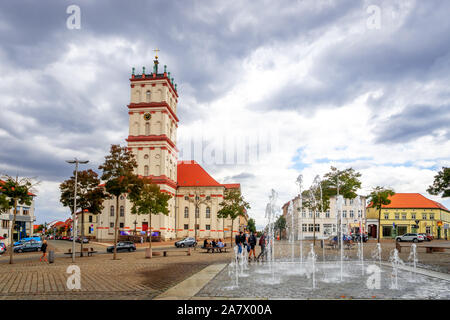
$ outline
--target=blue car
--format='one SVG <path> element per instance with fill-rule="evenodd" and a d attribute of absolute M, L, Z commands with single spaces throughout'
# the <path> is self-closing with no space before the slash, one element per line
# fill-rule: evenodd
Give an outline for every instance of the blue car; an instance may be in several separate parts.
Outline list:
<path fill-rule="evenodd" d="M 40 237 L 26 237 L 28 238 L 24 238 L 14 243 L 14 247 L 15 246 L 21 245 L 27 242 L 33 241 L 34 242 L 41 242 L 41 241 Z"/>

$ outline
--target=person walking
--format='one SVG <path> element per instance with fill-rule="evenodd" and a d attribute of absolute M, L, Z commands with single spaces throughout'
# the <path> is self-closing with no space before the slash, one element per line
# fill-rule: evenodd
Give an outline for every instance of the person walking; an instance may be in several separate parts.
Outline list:
<path fill-rule="evenodd" d="M 264 232 L 260 238 L 259 240 L 259 244 L 261 248 L 261 251 L 257 258 L 258 261 L 261 257 L 265 257 L 266 253 L 265 254 L 266 240 L 266 233 Z"/>
<path fill-rule="evenodd" d="M 42 258 L 44 258 L 44 261 L 47 262 L 48 262 L 46 255 L 47 245 L 47 240 L 44 240 L 42 245 L 41 247 L 42 255 L 40 259 L 41 263 L 42 262 Z"/>
<path fill-rule="evenodd" d="M 249 260 L 251 260 L 251 257 L 253 253 L 253 256 L 255 261 L 257 260 L 256 257 L 255 248 L 257 241 L 255 232 L 252 232 L 250 236 L 249 237 L 248 242 L 250 247 Z"/>
<path fill-rule="evenodd" d="M 242 231 L 240 231 L 240 234 L 235 236 L 235 243 L 238 248 L 238 254 L 241 254 L 242 252 L 242 247 L 244 243 L 245 239 L 245 236 L 244 236 Z"/>

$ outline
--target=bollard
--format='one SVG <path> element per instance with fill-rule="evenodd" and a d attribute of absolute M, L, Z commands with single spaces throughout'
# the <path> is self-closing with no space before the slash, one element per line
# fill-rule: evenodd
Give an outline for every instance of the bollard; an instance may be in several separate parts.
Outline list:
<path fill-rule="evenodd" d="M 145 253 L 145 258 L 148 259 L 152 258 L 152 253 L 150 248 L 146 248 Z"/>
<path fill-rule="evenodd" d="M 55 251 L 51 250 L 49 252 L 48 258 L 48 262 L 50 263 L 54 263 L 55 255 L 54 256 L 54 252 Z"/>

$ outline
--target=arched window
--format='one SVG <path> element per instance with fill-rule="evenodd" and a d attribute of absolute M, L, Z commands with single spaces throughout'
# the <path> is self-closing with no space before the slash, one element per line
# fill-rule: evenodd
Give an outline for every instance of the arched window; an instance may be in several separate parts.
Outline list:
<path fill-rule="evenodd" d="M 110 216 L 114 216 L 114 206 L 111 206 L 110 209 Z"/>
<path fill-rule="evenodd" d="M 210 207 L 207 207 L 206 210 L 206 218 L 210 218 L 211 212 L 211 211 Z"/>
<path fill-rule="evenodd" d="M 198 219 L 199 216 L 199 208 L 197 207 L 195 211 L 195 214 Z"/>
<path fill-rule="evenodd" d="M 148 90 L 146 93 L 146 102 L 149 103 L 150 103 L 151 99 L 151 92 Z"/>
<path fill-rule="evenodd" d="M 124 217 L 124 207 L 122 206 L 120 206 L 120 217 Z"/>
<path fill-rule="evenodd" d="M 145 135 L 150 135 L 150 123 L 148 122 L 146 122 L 145 127 Z"/>
<path fill-rule="evenodd" d="M 189 208 L 187 207 L 185 207 L 184 212 L 184 218 L 189 218 Z"/>
<path fill-rule="evenodd" d="M 144 176 L 148 176 L 149 174 L 149 168 L 146 164 L 144 167 Z"/>

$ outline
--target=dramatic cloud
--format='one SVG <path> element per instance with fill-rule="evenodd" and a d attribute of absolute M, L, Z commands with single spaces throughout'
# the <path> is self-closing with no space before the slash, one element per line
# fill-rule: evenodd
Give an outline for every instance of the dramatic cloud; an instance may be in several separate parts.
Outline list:
<path fill-rule="evenodd" d="M 240 182 L 244 193 L 252 206 L 250 213 L 261 227 L 264 223 L 264 209 L 271 187 L 279 191 L 280 206 L 298 193 L 295 180 L 299 173 L 303 173 L 306 186 L 317 174 L 323 174 L 333 165 L 343 168 L 352 166 L 363 174 L 363 194 L 376 185 L 389 185 L 399 192 L 424 192 L 438 169 L 450 165 L 449 119 L 450 115 L 450 43 L 447 39 L 450 32 L 450 4 L 444 1 L 385 0 L 357 1 L 302 0 L 294 1 L 150 1 L 78 1 L 81 11 L 81 30 L 66 28 L 68 1 L 24 1 L 3 1 L 0 5 L 0 150 L 0 172 L 38 177 L 42 182 L 36 204 L 37 221 L 66 218 L 68 211 L 60 206 L 58 184 L 70 175 L 72 168 L 64 161 L 74 157 L 90 159 L 89 168 L 97 168 L 112 143 L 124 144 L 128 131 L 129 77 L 133 66 L 140 73 L 142 66 L 151 67 L 155 48 L 160 48 L 160 61 L 173 75 L 180 92 L 178 142 L 181 159 L 197 159 L 219 182 Z M 367 23 L 372 14 L 366 10 L 371 4 L 380 7 L 380 29 L 370 28 Z"/>

